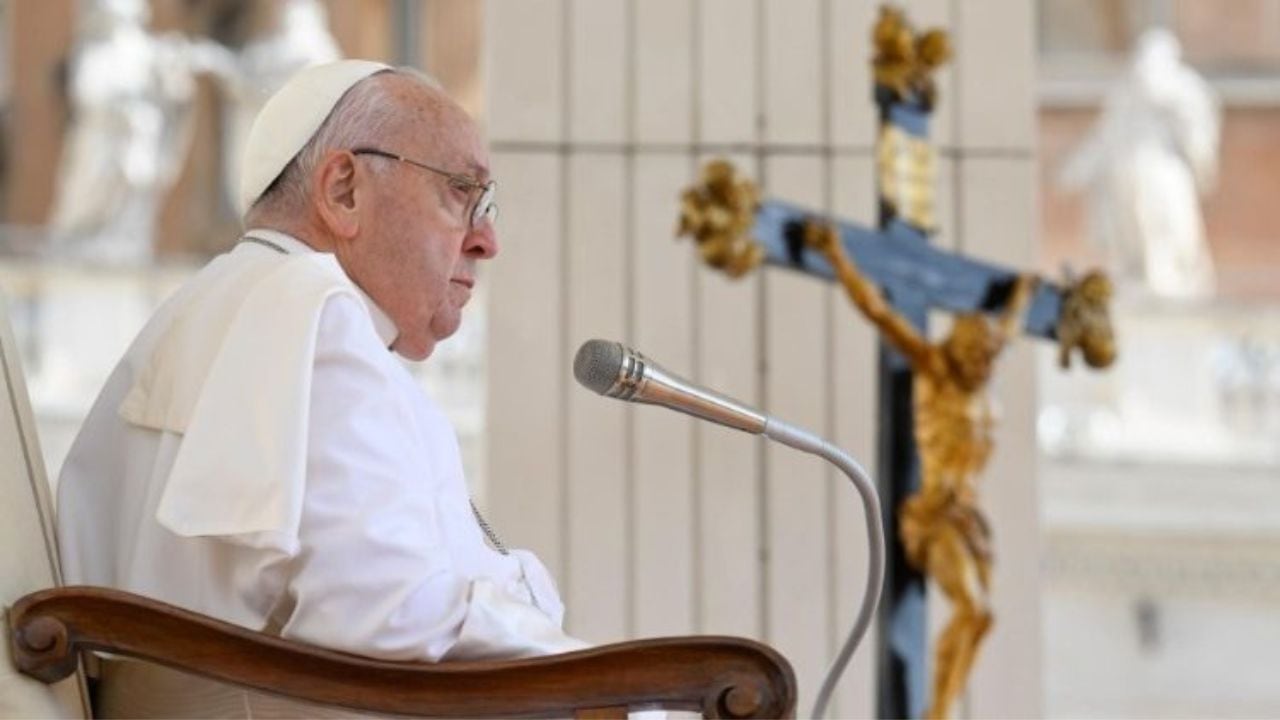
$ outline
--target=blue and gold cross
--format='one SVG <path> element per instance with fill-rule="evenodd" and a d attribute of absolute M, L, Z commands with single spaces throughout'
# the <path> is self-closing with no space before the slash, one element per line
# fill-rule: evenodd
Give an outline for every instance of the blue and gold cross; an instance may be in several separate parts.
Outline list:
<path fill-rule="evenodd" d="M 737 278 L 766 263 L 830 280 L 837 277 L 823 253 L 806 245 L 806 227 L 816 223 L 835 228 L 845 252 L 878 288 L 895 313 L 907 320 L 924 336 L 928 309 L 935 308 L 957 313 L 1000 314 L 1009 303 L 1019 276 L 1017 271 L 932 247 L 927 240 L 937 227 L 935 205 L 936 153 L 928 137 L 929 119 L 937 97 L 931 73 L 951 56 L 946 34 L 936 30 L 916 35 L 896 11 L 885 9 L 874 31 L 875 98 L 880 120 L 876 156 L 879 221 L 875 229 L 780 201 L 760 198 L 757 187 L 722 159 L 705 165 L 700 183 L 683 193 L 679 234 L 694 238 L 704 263 Z M 906 561 L 899 537 L 898 507 L 920 487 L 920 463 L 914 434 L 912 369 L 895 348 L 880 343 L 878 417 L 879 481 L 889 548 L 885 589 L 879 621 L 877 714 L 881 717 L 922 717 L 928 690 L 925 581 Z M 1115 356 L 1108 311 L 1110 284 L 1099 272 L 1060 284 L 1039 282 L 1023 318 L 1024 334 L 1058 342 L 1060 364 L 1068 366 L 1075 350 L 1080 350 L 1087 364 L 1101 368 Z"/>

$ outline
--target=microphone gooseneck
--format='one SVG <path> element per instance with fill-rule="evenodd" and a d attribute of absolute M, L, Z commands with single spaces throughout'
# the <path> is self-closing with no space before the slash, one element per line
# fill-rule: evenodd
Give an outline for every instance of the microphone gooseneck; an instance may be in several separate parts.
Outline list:
<path fill-rule="evenodd" d="M 879 602 L 884 580 L 885 543 L 879 498 L 873 481 L 859 463 L 839 448 L 808 431 L 763 414 L 732 399 L 696 385 L 662 368 L 639 353 L 617 342 L 594 339 L 583 344 L 574 358 L 574 375 L 582 385 L 599 394 L 628 401 L 661 405 L 693 416 L 754 434 L 762 434 L 775 441 L 828 460 L 848 476 L 862 500 L 867 528 L 869 558 L 867 584 L 859 611 L 848 637 L 831 666 L 817 696 L 812 717 L 823 717 L 836 683 L 870 625 Z"/>

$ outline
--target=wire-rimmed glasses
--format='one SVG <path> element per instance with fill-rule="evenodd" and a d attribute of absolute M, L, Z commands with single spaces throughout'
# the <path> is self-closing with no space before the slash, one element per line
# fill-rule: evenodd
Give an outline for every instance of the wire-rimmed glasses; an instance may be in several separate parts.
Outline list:
<path fill-rule="evenodd" d="M 440 175 L 448 179 L 450 183 L 469 192 L 480 191 L 479 195 L 469 213 L 470 229 L 478 229 L 486 223 L 492 224 L 496 222 L 498 207 L 495 201 L 496 189 L 496 181 L 492 180 L 483 183 L 466 175 L 455 173 L 384 150 L 368 147 L 361 147 L 350 150 L 355 155 L 367 154 L 403 162 Z"/>

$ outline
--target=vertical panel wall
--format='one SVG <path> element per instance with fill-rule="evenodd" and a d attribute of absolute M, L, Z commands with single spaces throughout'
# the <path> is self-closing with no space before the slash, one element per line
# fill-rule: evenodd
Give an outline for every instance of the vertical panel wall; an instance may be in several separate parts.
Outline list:
<path fill-rule="evenodd" d="M 692 127 L 692 5 L 684 0 L 652 0 L 631 3 L 633 61 L 631 94 L 634 116 L 632 139 L 636 145 L 633 168 L 631 328 L 626 341 L 660 361 L 687 373 L 693 366 L 692 285 L 695 259 L 687 246 L 671 241 L 673 193 L 689 180 Z M 635 411 L 632 438 L 634 547 L 633 560 L 634 632 L 644 636 L 693 632 L 694 596 L 694 439 L 692 418 L 666 413 Z"/>
<path fill-rule="evenodd" d="M 626 417 L 589 393 L 569 391 L 567 397 L 565 544 L 567 571 L 560 579 L 566 604 L 575 608 L 574 628 L 583 635 L 603 641 L 621 639 L 628 635 L 626 606 L 618 602 L 596 602 L 598 597 L 621 598 L 629 596 L 627 475 L 619 463 L 628 450 Z M 625 287 L 629 271 L 626 217 L 627 197 L 626 168 L 622 158 L 612 154 L 582 154 L 568 157 L 568 208 L 567 325 L 569 338 L 615 337 L 626 327 Z"/>
<path fill-rule="evenodd" d="M 488 129 L 493 139 L 492 175 L 503 179 L 505 228 L 498 231 L 499 260 L 483 267 L 480 282 L 488 282 L 491 302 L 501 309 L 490 316 L 488 403 L 489 444 L 487 507 L 489 518 L 513 543 L 535 548 L 549 568 L 561 578 L 571 574 L 565 563 L 565 507 L 568 503 L 566 391 L 564 347 L 568 305 L 565 279 L 566 191 L 563 153 L 545 151 L 563 140 L 566 121 L 564 72 L 566 59 L 562 0 L 535 0 L 516 3 L 490 3 L 486 9 Z"/>
<path fill-rule="evenodd" d="M 865 526 L 854 489 L 819 461 L 672 412 L 597 398 L 571 380 L 571 364 L 578 345 L 594 336 L 627 342 L 679 373 L 831 437 L 875 468 L 876 337 L 837 287 L 770 268 L 735 282 L 698 264 L 691 241 L 674 239 L 679 194 L 709 157 L 729 157 L 767 193 L 873 225 L 875 109 L 870 97 L 869 36 L 878 5 L 860 0 L 490 0 L 486 10 L 487 121 L 502 198 L 501 252 L 490 268 L 489 454 L 486 502 L 500 534 L 539 553 L 558 574 L 572 632 L 593 641 L 690 632 L 739 634 L 766 640 L 786 654 L 798 670 L 803 715 L 855 614 L 866 572 Z M 951 30 L 958 57 L 940 77 L 941 106 L 933 124 L 939 147 L 939 245 L 1007 263 L 1033 265 L 1032 16 L 1020 0 L 912 0 L 903 4 L 918 26 L 941 25 Z M 1004 356 L 995 387 L 1003 418 L 997 452 L 981 491 L 996 532 L 995 629 L 978 663 L 962 713 L 974 717 L 1039 715 L 1041 705 L 1037 519 L 1034 467 L 1032 348 L 1026 343 Z M 856 658 L 835 699 L 837 716 L 873 716 L 875 670 L 869 643 Z M 948 609 L 934 601 L 931 635 Z"/>
<path fill-rule="evenodd" d="M 696 423 L 697 498 L 697 554 L 694 568 L 698 602 L 695 615 L 700 632 L 761 637 L 764 569 L 761 559 L 762 443 L 741 433 L 705 423 Z M 718 147 L 733 145 L 741 149 L 733 153 L 708 151 L 695 157 L 696 167 L 712 157 L 725 156 L 746 172 L 758 175 L 757 156 L 746 150 L 757 146 L 760 60 L 755 50 L 761 19 L 756 4 L 739 0 L 705 0 L 696 4 L 695 141 Z M 751 405 L 760 404 L 759 322 L 761 276 L 757 274 L 736 281 L 700 268 L 695 272 L 696 364 L 693 371 L 700 381 Z"/>

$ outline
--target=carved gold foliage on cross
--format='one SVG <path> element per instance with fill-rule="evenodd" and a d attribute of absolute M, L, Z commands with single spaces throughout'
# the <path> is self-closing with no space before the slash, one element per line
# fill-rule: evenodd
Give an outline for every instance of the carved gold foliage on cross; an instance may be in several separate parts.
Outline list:
<path fill-rule="evenodd" d="M 930 108 L 936 100 L 936 86 L 933 73 L 953 56 L 949 38 L 945 31 L 936 28 L 918 34 L 906 19 L 902 11 L 889 5 L 883 5 L 872 35 L 874 50 L 872 65 L 876 84 L 894 91 L 900 100 L 919 95 Z"/>
<path fill-rule="evenodd" d="M 694 237 L 704 262 L 736 279 L 755 268 L 763 259 L 764 251 L 749 235 L 760 200 L 758 189 L 753 181 L 737 175 L 732 164 L 725 160 L 714 160 L 705 165 L 699 183 L 686 190 L 681 197 L 681 206 L 677 235 Z"/>

